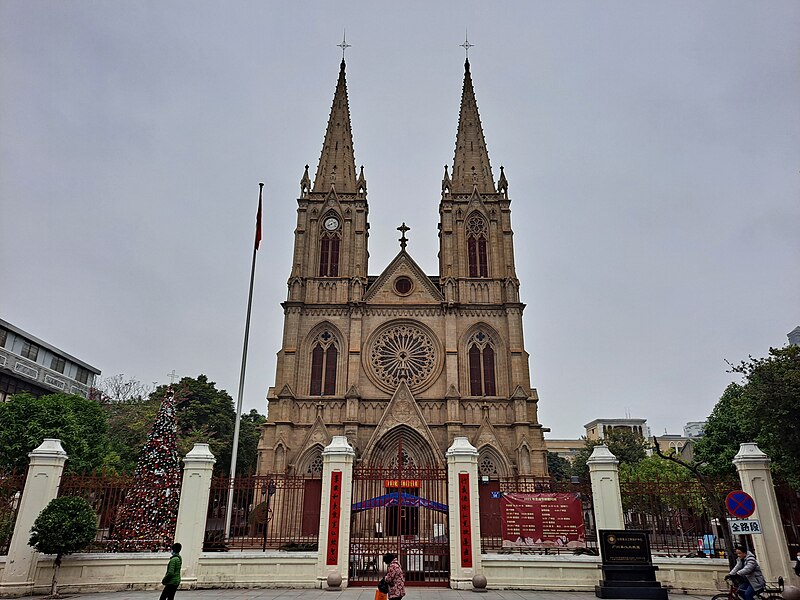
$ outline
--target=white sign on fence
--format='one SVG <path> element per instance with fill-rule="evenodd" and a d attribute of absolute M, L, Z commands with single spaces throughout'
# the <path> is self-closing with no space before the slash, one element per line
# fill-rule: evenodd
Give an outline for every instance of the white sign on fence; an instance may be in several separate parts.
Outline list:
<path fill-rule="evenodd" d="M 759 520 L 755 519 L 728 519 L 728 524 L 732 533 L 741 535 L 762 534 L 762 532 Z"/>

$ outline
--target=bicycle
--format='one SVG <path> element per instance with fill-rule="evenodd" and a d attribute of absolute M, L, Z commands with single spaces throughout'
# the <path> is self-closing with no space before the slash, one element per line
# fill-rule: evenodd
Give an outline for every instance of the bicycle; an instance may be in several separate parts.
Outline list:
<path fill-rule="evenodd" d="M 777 582 L 772 585 L 768 583 L 765 589 L 755 594 L 754 599 L 759 600 L 783 600 L 782 594 L 784 587 L 784 581 L 782 577 L 779 577 Z M 710 600 L 744 600 L 740 594 L 738 589 L 740 582 L 740 578 L 736 576 L 730 577 L 726 576 L 726 580 L 730 579 L 730 587 L 728 592 L 720 593 L 713 596 Z"/>

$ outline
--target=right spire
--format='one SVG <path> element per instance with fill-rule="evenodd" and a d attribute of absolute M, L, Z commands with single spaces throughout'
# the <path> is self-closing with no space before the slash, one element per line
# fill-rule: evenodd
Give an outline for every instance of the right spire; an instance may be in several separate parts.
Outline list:
<path fill-rule="evenodd" d="M 480 193 L 496 193 L 488 153 L 486 146 L 471 77 L 468 58 L 465 62 L 465 71 L 452 176 L 452 193 L 471 193 L 475 188 Z"/>

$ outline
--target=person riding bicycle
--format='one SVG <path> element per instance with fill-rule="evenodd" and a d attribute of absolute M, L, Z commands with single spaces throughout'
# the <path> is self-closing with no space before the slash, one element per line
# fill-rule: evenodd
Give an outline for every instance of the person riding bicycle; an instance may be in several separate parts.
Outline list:
<path fill-rule="evenodd" d="M 726 580 L 738 575 L 741 579 L 741 583 L 738 590 L 745 600 L 753 600 L 756 594 L 764 590 L 766 586 L 765 580 L 759 565 L 754 555 L 750 552 L 741 544 L 737 544 L 734 548 L 738 559 L 736 564 L 725 578 Z"/>

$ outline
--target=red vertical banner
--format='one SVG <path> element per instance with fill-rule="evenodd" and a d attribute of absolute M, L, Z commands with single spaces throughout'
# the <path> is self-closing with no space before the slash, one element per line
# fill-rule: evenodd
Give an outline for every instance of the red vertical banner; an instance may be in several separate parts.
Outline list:
<path fill-rule="evenodd" d="M 342 492 L 341 487 L 342 475 L 342 471 L 333 471 L 331 475 L 330 502 L 327 547 L 327 565 L 336 565 L 338 561 L 339 537 L 341 505 L 341 496 Z"/>
<path fill-rule="evenodd" d="M 471 496 L 470 489 L 469 474 L 462 472 L 459 476 L 459 507 L 461 547 L 461 566 L 465 568 L 470 568 L 473 566 L 470 504 Z"/>

